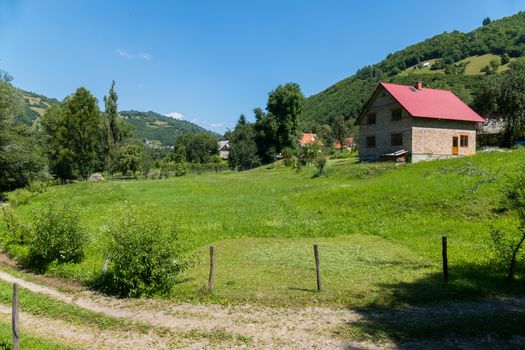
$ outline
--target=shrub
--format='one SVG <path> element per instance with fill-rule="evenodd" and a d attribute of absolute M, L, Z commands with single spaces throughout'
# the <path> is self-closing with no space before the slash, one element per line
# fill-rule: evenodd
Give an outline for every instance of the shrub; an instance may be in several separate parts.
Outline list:
<path fill-rule="evenodd" d="M 78 262 L 82 260 L 84 256 L 84 247 L 86 239 L 84 231 L 79 224 L 77 212 L 69 206 L 58 207 L 54 202 L 51 202 L 39 212 L 34 215 L 29 244 L 29 252 L 25 264 L 31 268 L 41 272 L 45 271 L 50 263 L 55 262 L 59 263 L 74 262 Z"/>
<path fill-rule="evenodd" d="M 18 189 L 9 193 L 8 194 L 7 196 L 10 203 L 12 207 L 17 207 L 21 205 L 26 204 L 32 196 L 33 194 L 32 192 L 25 188 L 21 188 L 23 189 Z"/>
<path fill-rule="evenodd" d="M 316 164 L 317 172 L 315 176 L 318 177 L 324 174 L 324 169 L 326 165 L 327 160 L 326 157 L 320 157 L 316 160 Z"/>
<path fill-rule="evenodd" d="M 491 235 L 494 251 L 500 263 L 507 267 L 507 279 L 512 280 L 521 263 L 525 260 L 522 250 L 525 240 L 525 168 L 523 168 L 516 177 L 509 180 L 505 185 L 502 192 L 503 195 L 500 202 L 500 211 L 508 213 L 515 222 L 515 225 L 505 225 L 505 229 L 494 227 L 491 231 Z"/>
<path fill-rule="evenodd" d="M 110 239 L 108 247 L 108 255 L 110 259 L 110 264 L 108 272 L 100 277 L 97 287 L 108 294 L 115 294 L 122 297 L 131 297 L 150 296 L 158 294 L 167 294 L 175 282 L 177 276 L 185 270 L 188 264 L 181 259 L 181 253 L 178 245 L 176 232 L 150 217 L 143 219 L 137 211 L 132 210 L 117 223 L 110 225 Z"/>
<path fill-rule="evenodd" d="M 284 164 L 286 167 L 290 167 L 294 166 L 295 162 L 296 162 L 297 158 L 294 153 L 294 150 L 291 148 L 285 148 L 282 153 L 283 157 Z"/>

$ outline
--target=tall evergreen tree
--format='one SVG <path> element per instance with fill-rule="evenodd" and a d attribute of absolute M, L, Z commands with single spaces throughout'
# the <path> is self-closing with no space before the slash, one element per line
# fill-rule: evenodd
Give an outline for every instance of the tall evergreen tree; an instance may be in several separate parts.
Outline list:
<path fill-rule="evenodd" d="M 120 136 L 118 120 L 118 107 L 117 103 L 118 99 L 118 96 L 115 90 L 115 81 L 113 81 L 108 95 L 104 97 L 105 107 L 105 114 L 109 121 L 109 126 L 112 145 L 121 141 Z"/>

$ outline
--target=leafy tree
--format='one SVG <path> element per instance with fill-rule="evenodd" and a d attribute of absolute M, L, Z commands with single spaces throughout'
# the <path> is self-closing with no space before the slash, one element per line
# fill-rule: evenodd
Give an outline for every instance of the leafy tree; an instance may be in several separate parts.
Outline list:
<path fill-rule="evenodd" d="M 15 118 L 22 110 L 22 99 L 18 91 L 11 86 L 10 82 L 12 78 L 5 72 L 0 71 L 0 191 L 7 191 L 27 185 L 31 179 L 35 178 L 38 174 L 45 166 L 45 162 L 42 156 L 37 137 L 32 133 L 28 127 L 16 123 Z"/>
<path fill-rule="evenodd" d="M 280 85 L 269 94 L 267 105 L 267 111 L 274 116 L 277 127 L 276 134 L 276 139 L 277 143 L 275 145 L 277 153 L 281 153 L 284 148 L 289 147 L 293 147 L 296 145 L 299 132 L 298 127 L 298 120 L 303 108 L 305 98 L 298 84 L 294 83 L 289 83 L 284 85 Z"/>
<path fill-rule="evenodd" d="M 505 126 L 502 141 L 502 146 L 507 147 L 512 146 L 519 135 L 523 132 L 525 123 L 525 65 L 515 64 L 509 71 L 499 75 L 493 76 L 482 88 L 480 92 L 476 97 L 476 105 L 478 110 L 483 114 L 491 118 L 500 119 L 504 120 Z"/>
<path fill-rule="evenodd" d="M 101 151 L 100 136 L 103 131 L 103 125 L 96 99 L 87 89 L 81 87 L 72 95 L 66 98 L 62 106 L 58 106 L 47 111 L 42 120 L 42 124 L 47 135 L 49 147 L 50 160 L 52 161 L 54 169 L 57 170 L 57 164 L 62 163 L 66 160 L 72 161 L 65 167 L 71 169 L 73 173 L 83 178 L 87 178 L 94 169 L 100 168 L 99 160 L 97 153 Z M 56 176 L 61 176 L 57 172 Z"/>
<path fill-rule="evenodd" d="M 210 161 L 210 157 L 216 154 L 218 150 L 217 140 L 211 135 L 203 133 L 196 134 L 190 134 L 182 135 L 177 138 L 174 150 L 175 155 L 185 153 L 185 161 L 193 163 L 206 163 Z"/>
<path fill-rule="evenodd" d="M 491 23 L 492 22 L 490 18 L 488 17 L 487 17 L 483 20 L 482 25 L 485 26 Z"/>
<path fill-rule="evenodd" d="M 340 148 L 341 153 L 343 149 L 349 134 L 349 130 L 347 122 L 345 121 L 344 117 L 340 116 L 338 116 L 333 119 L 332 126 L 333 136 L 334 140 L 338 143 L 340 147 Z"/>
<path fill-rule="evenodd" d="M 510 61 L 510 55 L 509 57 L 508 53 L 504 53 L 502 57 L 501 58 L 501 64 L 504 65 L 509 63 Z"/>
<path fill-rule="evenodd" d="M 318 136 L 323 145 L 325 149 L 331 149 L 335 141 L 332 126 L 331 126 L 327 124 L 323 124 L 319 129 L 317 133 Z"/>
<path fill-rule="evenodd" d="M 254 111 L 256 121 L 254 125 L 255 133 L 255 140 L 257 147 L 259 157 L 262 163 L 269 163 L 275 161 L 276 154 L 277 134 L 278 125 L 274 115 L 266 113 L 261 108 L 255 108 Z"/>
<path fill-rule="evenodd" d="M 124 174 L 130 172 L 134 174 L 138 171 L 144 174 L 146 174 L 152 163 L 151 154 L 145 145 L 141 142 L 131 141 L 123 144 L 116 150 L 116 154 L 114 156 L 114 168 L 113 170 L 122 172 Z"/>
<path fill-rule="evenodd" d="M 255 141 L 255 132 L 254 125 L 247 122 L 243 114 L 241 115 L 237 124 L 230 136 L 230 151 L 228 159 L 228 162 L 231 168 L 235 168 L 239 169 L 246 168 L 250 168 L 261 164 L 258 155 L 257 145 Z"/>

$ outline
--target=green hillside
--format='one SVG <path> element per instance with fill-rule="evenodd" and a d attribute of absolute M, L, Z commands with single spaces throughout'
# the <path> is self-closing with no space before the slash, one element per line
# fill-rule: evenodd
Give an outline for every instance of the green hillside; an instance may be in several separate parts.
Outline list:
<path fill-rule="evenodd" d="M 147 140 L 151 142 L 166 146 L 174 145 L 177 137 L 184 134 L 207 133 L 219 138 L 220 135 L 205 129 L 191 122 L 167 117 L 151 111 L 146 112 L 132 111 L 123 111 L 119 114 L 132 125 L 133 125 L 136 131 L 136 136 L 145 141 Z"/>
<path fill-rule="evenodd" d="M 439 88 L 449 88 L 471 103 L 473 94 L 477 91 L 485 75 L 480 70 L 494 59 L 499 59 L 503 54 L 508 54 L 512 60 L 521 57 L 525 54 L 525 12 L 519 12 L 518 14 L 495 21 L 468 33 L 463 33 L 458 31 L 446 32 L 391 54 L 379 63 L 361 68 L 353 75 L 336 83 L 320 93 L 311 96 L 307 99 L 301 122 L 303 131 L 313 131 L 320 125 L 326 123 L 331 116 L 342 115 L 348 118 L 355 118 L 379 81 L 411 84 L 418 80 L 424 80 L 427 86 Z M 431 67 L 418 67 L 419 63 L 432 62 Z M 509 67 L 505 65 L 497 69 L 498 74 Z M 460 68 L 464 63 L 464 69 Z"/>
<path fill-rule="evenodd" d="M 220 135 L 205 129 L 191 122 L 167 117 L 151 111 L 146 112 L 132 111 L 121 111 L 121 116 L 129 122 L 135 128 L 135 136 L 142 140 L 158 146 L 169 146 L 174 145 L 176 138 L 182 134 L 203 133 L 207 133 L 219 138 Z M 32 92 L 20 90 L 24 101 L 23 112 L 17 119 L 22 122 L 28 125 L 38 124 L 41 117 L 52 104 L 59 103 L 57 99 L 51 98 Z"/>
<path fill-rule="evenodd" d="M 20 90 L 23 98 L 24 104 L 24 111 L 22 115 L 17 118 L 25 124 L 31 125 L 34 121 L 39 119 L 52 104 L 59 103 L 58 99 L 51 98 L 32 92 Z"/>

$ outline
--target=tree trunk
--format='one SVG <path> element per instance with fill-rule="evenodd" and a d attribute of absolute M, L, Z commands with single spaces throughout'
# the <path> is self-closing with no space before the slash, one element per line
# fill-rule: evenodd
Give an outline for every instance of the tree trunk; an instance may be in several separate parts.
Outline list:
<path fill-rule="evenodd" d="M 516 264 L 516 258 L 521 246 L 525 240 L 525 227 L 521 239 L 513 251 L 511 260 L 509 268 L 509 272 L 507 278 L 509 281 L 512 280 L 515 272 Z"/>

